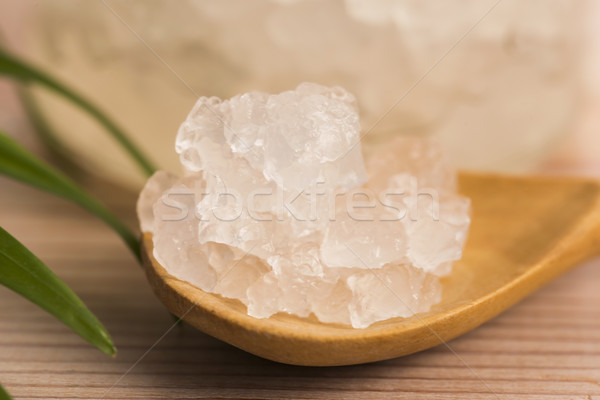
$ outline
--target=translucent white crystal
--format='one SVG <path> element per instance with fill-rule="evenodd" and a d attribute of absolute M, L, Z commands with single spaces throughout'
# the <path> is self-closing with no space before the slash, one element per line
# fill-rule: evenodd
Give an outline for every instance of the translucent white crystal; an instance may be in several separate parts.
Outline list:
<path fill-rule="evenodd" d="M 176 149 L 185 168 L 190 171 L 202 171 L 220 178 L 226 184 L 230 181 L 240 181 L 239 174 L 243 174 L 251 182 L 242 182 L 241 191 L 254 189 L 263 179 L 287 190 L 305 190 L 315 185 L 319 181 L 326 182 L 324 188 L 342 186 L 348 189 L 366 182 L 366 174 L 362 162 L 356 162 L 361 156 L 359 142 L 360 127 L 355 99 L 352 95 L 340 88 L 327 88 L 313 83 L 303 83 L 295 90 L 273 95 L 257 92 L 247 93 L 222 102 L 216 98 L 200 98 L 178 132 L 176 143 Z M 238 161 L 232 166 L 231 159 Z"/>
<path fill-rule="evenodd" d="M 438 146 L 433 141 L 410 138 L 399 139 L 372 153 L 365 166 L 361 152 L 358 116 L 354 97 L 343 89 L 303 83 L 294 90 L 274 95 L 254 91 L 224 101 L 214 98 L 200 98 L 179 130 L 175 146 L 186 172 L 182 178 L 160 171 L 150 178 L 139 198 L 138 213 L 143 231 L 153 233 L 154 256 L 171 274 L 204 290 L 239 300 L 246 305 L 249 315 L 263 319 L 281 311 L 307 318 L 312 314 L 322 322 L 347 324 L 360 329 L 384 319 L 409 316 L 427 310 L 441 298 L 440 276 L 450 273 L 452 262 L 460 258 L 469 225 L 469 201 L 455 193 L 455 174 L 448 166 Z"/>

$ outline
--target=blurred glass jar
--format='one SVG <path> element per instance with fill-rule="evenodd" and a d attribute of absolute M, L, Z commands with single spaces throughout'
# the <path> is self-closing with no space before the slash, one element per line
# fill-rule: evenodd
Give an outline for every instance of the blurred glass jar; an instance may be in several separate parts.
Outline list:
<path fill-rule="evenodd" d="M 568 129 L 576 108 L 580 86 L 579 73 L 581 50 L 581 13 L 585 11 L 586 3 L 567 0 L 503 0 L 493 10 L 493 1 L 465 0 L 339 0 L 335 1 L 299 0 L 212 1 L 114 0 L 107 4 L 82 0 L 43 1 L 30 9 L 23 54 L 85 94 L 119 122 L 163 169 L 180 170 L 173 148 L 175 133 L 199 95 L 226 97 L 252 90 L 277 92 L 293 88 L 302 80 L 345 87 L 357 96 L 366 143 L 383 143 L 390 135 L 405 134 L 437 135 L 457 165 L 463 168 L 517 172 L 531 168 Z M 51 125 L 87 168 L 121 184 L 138 188 L 143 180 L 136 167 L 92 121 L 55 96 L 36 90 L 34 96 Z"/>

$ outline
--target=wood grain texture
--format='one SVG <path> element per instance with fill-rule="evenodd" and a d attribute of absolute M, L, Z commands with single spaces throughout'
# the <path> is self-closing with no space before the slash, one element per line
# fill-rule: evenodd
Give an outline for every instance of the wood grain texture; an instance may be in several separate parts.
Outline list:
<path fill-rule="evenodd" d="M 600 261 L 595 261 L 582 265 L 488 323 L 449 343 L 456 355 L 443 346 L 402 358 L 359 366 L 318 368 L 287 366 L 258 358 L 201 333 L 189 326 L 173 326 L 173 320 L 152 293 L 142 271 L 116 236 L 98 221 L 63 201 L 0 178 L 0 224 L 27 245 L 73 288 L 105 324 L 113 336 L 119 351 L 114 359 L 105 357 L 44 312 L 4 288 L 0 288 L 0 380 L 17 399 L 190 399 L 194 398 L 303 399 L 541 399 L 600 399 Z M 133 199 L 99 190 L 118 212 L 127 214 Z"/>

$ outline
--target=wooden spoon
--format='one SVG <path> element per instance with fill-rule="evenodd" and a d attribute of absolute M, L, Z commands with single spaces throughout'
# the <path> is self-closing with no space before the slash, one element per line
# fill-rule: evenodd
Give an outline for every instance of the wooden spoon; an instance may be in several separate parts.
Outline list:
<path fill-rule="evenodd" d="M 256 355 L 283 363 L 313 366 L 350 365 L 392 358 L 424 350 L 461 335 L 497 315 L 576 264 L 600 252 L 600 182 L 581 179 L 534 178 L 462 174 L 459 179 L 461 192 L 472 199 L 472 224 L 463 258 L 455 264 L 452 274 L 442 280 L 443 299 L 429 311 L 409 318 L 396 318 L 379 322 L 365 329 L 354 329 L 346 326 L 320 323 L 315 319 L 300 318 L 281 313 L 266 319 L 258 319 L 248 316 L 242 303 L 205 292 L 168 274 L 153 256 L 152 235 L 145 234 L 143 240 L 146 274 L 156 294 L 169 310 L 203 332 Z"/>

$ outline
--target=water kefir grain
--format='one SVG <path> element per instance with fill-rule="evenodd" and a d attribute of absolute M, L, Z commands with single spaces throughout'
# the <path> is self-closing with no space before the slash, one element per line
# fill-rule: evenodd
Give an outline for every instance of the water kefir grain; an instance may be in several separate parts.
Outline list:
<path fill-rule="evenodd" d="M 460 258 L 469 225 L 469 200 L 455 193 L 455 173 L 447 164 L 439 147 L 432 140 L 404 137 L 387 144 L 364 161 L 360 141 L 361 132 L 355 97 L 340 87 L 330 88 L 311 83 L 303 83 L 293 90 L 274 95 L 258 92 L 242 94 L 225 101 L 215 98 L 200 98 L 179 129 L 175 146 L 185 172 L 181 178 L 161 170 L 149 179 L 137 202 L 142 231 L 153 233 L 154 257 L 169 273 L 204 290 L 241 301 L 251 316 L 263 319 L 281 311 L 305 318 L 312 314 L 322 322 L 347 324 L 362 329 L 377 321 L 426 311 L 442 297 L 439 277 L 451 273 L 452 262 Z"/>

